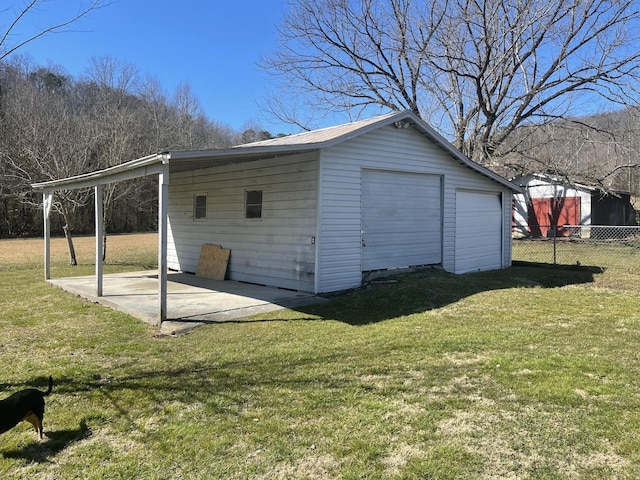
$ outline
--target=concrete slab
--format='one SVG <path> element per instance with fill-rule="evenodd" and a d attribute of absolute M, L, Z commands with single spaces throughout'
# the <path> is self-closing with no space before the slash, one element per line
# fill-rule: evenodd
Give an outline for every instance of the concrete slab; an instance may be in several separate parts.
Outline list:
<path fill-rule="evenodd" d="M 312 294 L 226 280 L 215 280 L 197 277 L 191 274 L 169 272 L 168 276 L 167 289 L 167 320 L 159 327 L 162 334 L 177 334 L 206 323 L 215 323 L 238 319 L 260 313 L 322 302 L 323 298 Z M 86 299 L 126 313 L 151 324 L 156 324 L 158 316 L 158 288 L 157 271 L 141 271 L 103 275 L 103 296 L 97 297 L 95 276 L 73 277 L 50 279 L 49 283 Z"/>

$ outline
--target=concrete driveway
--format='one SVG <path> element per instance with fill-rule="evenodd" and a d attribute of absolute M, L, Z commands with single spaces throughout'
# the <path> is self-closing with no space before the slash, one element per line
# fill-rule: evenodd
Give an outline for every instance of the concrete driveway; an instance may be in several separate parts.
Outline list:
<path fill-rule="evenodd" d="M 207 323 L 215 323 L 238 319 L 260 313 L 312 304 L 325 300 L 313 294 L 226 280 L 222 281 L 197 277 L 191 274 L 169 272 L 168 276 L 167 289 L 167 319 L 160 328 L 162 334 L 176 334 Z M 157 270 L 103 275 L 103 296 L 97 298 L 95 276 L 75 277 L 50 279 L 49 283 L 86 299 L 126 313 L 154 325 L 158 316 L 158 289 Z"/>

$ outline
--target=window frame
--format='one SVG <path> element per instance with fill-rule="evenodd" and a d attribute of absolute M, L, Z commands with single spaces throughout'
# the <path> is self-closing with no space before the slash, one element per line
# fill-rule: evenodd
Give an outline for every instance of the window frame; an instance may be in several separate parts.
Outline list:
<path fill-rule="evenodd" d="M 245 207 L 244 218 L 248 220 L 259 220 L 263 218 L 264 194 L 263 189 L 255 189 L 251 190 L 247 189 L 245 191 Z M 259 193 L 259 201 L 255 198 L 250 199 L 250 195 Z"/>
<path fill-rule="evenodd" d="M 208 197 L 207 193 L 195 193 L 193 196 L 193 222 L 202 222 L 207 221 L 208 209 Z M 197 200 L 203 198 L 204 196 L 204 205 L 199 205 Z M 203 214 L 202 209 L 204 209 L 204 215 L 198 215 L 198 213 Z"/>

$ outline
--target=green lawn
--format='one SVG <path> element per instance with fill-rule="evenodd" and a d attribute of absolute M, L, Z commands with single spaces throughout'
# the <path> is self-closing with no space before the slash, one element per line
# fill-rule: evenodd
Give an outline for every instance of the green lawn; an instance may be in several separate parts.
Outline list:
<path fill-rule="evenodd" d="M 43 283 L 41 266 L 22 259 L 10 261 L 6 241 L 0 241 L 0 324 L 2 328 L 0 396 L 30 386 L 45 387 L 48 374 L 54 375 L 54 392 L 48 399 L 44 440 L 39 442 L 26 422 L 0 436 L 0 478 L 61 479 L 269 479 L 394 478 L 417 479 L 638 479 L 640 470 L 640 276 L 590 268 L 559 268 L 521 265 L 502 271 L 456 276 L 435 269 L 419 272 L 336 297 L 320 305 L 270 313 L 239 322 L 206 326 L 179 337 L 158 336 L 156 330 L 128 316 L 79 299 Z M 155 252 L 131 254 L 121 246 L 104 270 L 135 269 L 153 265 Z M 92 266 L 66 267 L 63 259 L 55 259 L 53 275 L 91 274 Z"/>

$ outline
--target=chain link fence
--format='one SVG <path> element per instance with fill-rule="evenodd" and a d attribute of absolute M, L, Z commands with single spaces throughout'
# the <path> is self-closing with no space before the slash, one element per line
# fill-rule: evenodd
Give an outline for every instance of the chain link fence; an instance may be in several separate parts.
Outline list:
<path fill-rule="evenodd" d="M 621 269 L 634 273 L 640 273 L 640 226 L 599 226 L 569 225 L 557 226 L 536 226 L 547 232 L 545 236 L 534 236 L 527 230 L 517 227 L 513 228 L 513 250 L 512 257 L 513 261 L 519 261 L 565 265 L 578 265 Z"/>

